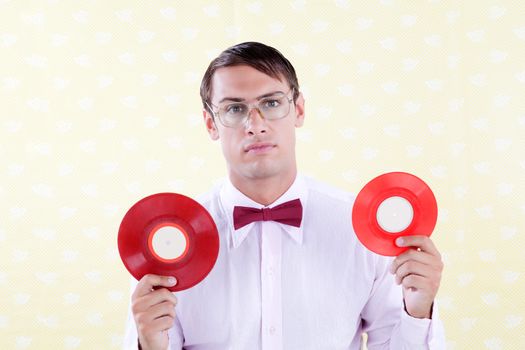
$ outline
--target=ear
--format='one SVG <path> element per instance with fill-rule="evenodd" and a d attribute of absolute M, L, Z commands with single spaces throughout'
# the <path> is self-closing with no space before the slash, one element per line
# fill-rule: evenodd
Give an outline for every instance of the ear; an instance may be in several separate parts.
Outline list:
<path fill-rule="evenodd" d="M 296 115 L 295 124 L 296 127 L 300 127 L 304 124 L 305 112 L 305 102 L 302 93 L 299 93 L 299 95 L 295 103 L 295 111 Z"/>
<path fill-rule="evenodd" d="M 207 130 L 209 134 L 211 139 L 215 141 L 219 139 L 219 133 L 213 117 L 204 107 L 203 112 L 203 119 Z"/>

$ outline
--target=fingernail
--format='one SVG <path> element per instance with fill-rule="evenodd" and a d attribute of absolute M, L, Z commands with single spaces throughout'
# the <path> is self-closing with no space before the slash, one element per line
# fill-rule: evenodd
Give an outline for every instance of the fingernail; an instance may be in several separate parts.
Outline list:
<path fill-rule="evenodd" d="M 169 277 L 168 279 L 168 283 L 171 287 L 172 286 L 176 285 L 177 281 L 175 277 Z"/>
<path fill-rule="evenodd" d="M 404 239 L 401 237 L 400 237 L 396 239 L 396 244 L 399 246 L 403 246 L 404 244 Z"/>

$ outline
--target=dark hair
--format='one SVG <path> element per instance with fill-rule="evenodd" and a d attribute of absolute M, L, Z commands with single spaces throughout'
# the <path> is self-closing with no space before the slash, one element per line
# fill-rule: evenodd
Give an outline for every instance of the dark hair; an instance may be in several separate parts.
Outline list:
<path fill-rule="evenodd" d="M 204 108 L 211 112 L 205 102 L 211 102 L 210 100 L 212 93 L 212 79 L 214 74 L 217 69 L 230 66 L 247 65 L 273 78 L 280 80 L 284 77 L 294 92 L 293 98 L 295 102 L 299 94 L 299 86 L 297 77 L 293 66 L 277 49 L 258 42 L 244 42 L 231 47 L 225 50 L 216 58 L 212 60 L 205 73 L 202 80 L 200 90 L 200 94 Z"/>

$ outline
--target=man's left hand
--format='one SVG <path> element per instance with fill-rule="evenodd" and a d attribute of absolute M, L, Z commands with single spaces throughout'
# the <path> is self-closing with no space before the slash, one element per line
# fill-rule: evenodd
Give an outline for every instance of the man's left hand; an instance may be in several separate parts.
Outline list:
<path fill-rule="evenodd" d="M 401 247 L 411 247 L 409 249 L 395 258 L 391 266 L 390 272 L 395 274 L 396 283 L 402 285 L 405 308 L 409 315 L 416 318 L 431 318 L 432 306 L 439 287 L 443 268 L 443 263 L 439 252 L 430 238 L 426 236 L 415 236 L 404 236 L 397 239 L 396 244 Z"/>

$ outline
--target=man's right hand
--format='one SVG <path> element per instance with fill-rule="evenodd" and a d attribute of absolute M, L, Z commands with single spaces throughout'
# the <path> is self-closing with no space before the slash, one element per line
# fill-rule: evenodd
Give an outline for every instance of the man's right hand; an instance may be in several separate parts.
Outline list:
<path fill-rule="evenodd" d="M 176 315 L 175 312 L 175 306 L 177 303 L 177 299 L 174 294 L 165 288 L 153 288 L 156 287 L 171 287 L 177 284 L 175 277 L 161 276 L 149 274 L 143 277 L 138 283 L 132 296 L 132 311 L 137 328 L 139 342 L 143 350 L 157 349 L 164 350 L 168 348 L 168 330 L 173 326 Z"/>

